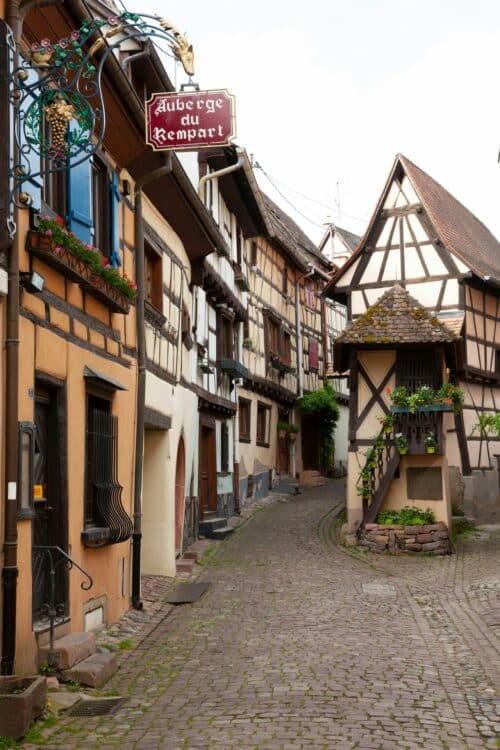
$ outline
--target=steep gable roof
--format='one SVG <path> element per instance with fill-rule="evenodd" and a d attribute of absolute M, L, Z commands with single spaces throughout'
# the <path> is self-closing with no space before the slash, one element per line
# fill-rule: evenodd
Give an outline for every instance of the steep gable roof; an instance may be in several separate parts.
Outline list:
<path fill-rule="evenodd" d="M 338 337 L 336 344 L 394 344 L 451 343 L 460 337 L 434 316 L 428 313 L 422 305 L 414 298 L 399 284 L 395 284 L 392 288 L 386 291 L 372 306 Z"/>
<path fill-rule="evenodd" d="M 403 155 L 399 154 L 398 157 L 430 218 L 442 242 L 449 251 L 456 255 L 476 273 L 481 276 L 492 276 L 500 281 L 500 244 L 486 226 L 473 214 L 436 181 Z"/>
<path fill-rule="evenodd" d="M 324 292 L 333 291 L 336 283 L 345 272 L 362 254 L 394 178 L 399 170 L 404 170 L 445 248 L 463 262 L 480 278 L 487 281 L 491 277 L 500 283 L 500 243 L 482 222 L 436 181 L 402 154 L 398 154 L 396 158 L 371 220 L 359 245 L 347 262 L 336 272 L 327 286 Z"/>

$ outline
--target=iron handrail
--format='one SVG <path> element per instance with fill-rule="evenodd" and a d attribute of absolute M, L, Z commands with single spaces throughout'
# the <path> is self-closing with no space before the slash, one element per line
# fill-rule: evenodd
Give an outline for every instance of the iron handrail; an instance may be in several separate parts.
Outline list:
<path fill-rule="evenodd" d="M 75 567 L 89 580 L 80 582 L 82 590 L 88 591 L 93 585 L 93 577 L 74 560 L 61 548 L 55 545 L 33 545 L 32 550 L 45 554 L 49 561 L 50 568 L 49 573 L 50 583 L 49 600 L 46 606 L 49 621 L 50 635 L 48 658 L 48 663 L 51 668 L 57 666 L 57 653 L 54 649 L 54 628 L 58 612 L 58 606 L 56 602 L 56 569 L 62 563 L 66 564 L 70 570 Z M 54 562 L 54 551 L 60 555 L 60 559 Z"/>

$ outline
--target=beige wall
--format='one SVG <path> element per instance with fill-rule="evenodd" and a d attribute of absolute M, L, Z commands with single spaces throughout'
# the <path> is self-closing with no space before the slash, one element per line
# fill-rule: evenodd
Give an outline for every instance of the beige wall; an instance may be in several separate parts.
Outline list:
<path fill-rule="evenodd" d="M 449 489 L 448 464 L 455 465 L 448 458 L 448 443 L 446 443 L 446 455 L 440 456 L 424 455 L 402 456 L 400 462 L 400 478 L 392 481 L 380 510 L 394 508 L 398 509 L 410 505 L 425 509 L 429 507 L 433 510 L 437 521 L 444 521 L 449 527 L 451 519 Z M 406 471 L 408 467 L 435 467 L 440 465 L 442 473 L 443 500 L 438 501 L 420 500 L 408 500 L 407 493 Z M 396 352 L 392 350 L 358 351 L 358 358 L 389 409 L 393 405 L 385 388 L 395 388 L 395 375 L 391 376 L 382 390 L 381 384 L 396 358 Z M 347 504 L 348 522 L 351 529 L 362 520 L 362 499 L 357 490 L 357 485 L 361 471 L 366 461 L 366 453 L 370 448 L 371 443 L 357 447 L 357 452 L 348 452 Z M 380 426 L 378 417 L 382 416 L 382 408 L 375 402 L 366 415 L 356 434 L 356 439 L 370 441 L 380 432 Z M 357 398 L 358 403 L 356 417 L 363 413 L 372 396 L 370 388 L 362 377 L 358 375 Z M 453 424 L 453 415 L 444 413 L 443 418 L 443 431 L 445 436 Z M 452 455 L 455 459 L 458 448 L 453 432 L 450 444 Z"/>
<path fill-rule="evenodd" d="M 239 442 L 240 458 L 240 478 L 250 475 L 254 475 L 262 473 L 267 470 L 277 468 L 277 435 L 278 407 L 276 403 L 269 399 L 261 395 L 239 387 L 238 392 L 238 396 L 251 401 L 251 443 Z M 258 402 L 267 404 L 271 407 L 270 418 L 270 443 L 269 447 L 260 446 L 256 444 L 257 415 L 257 406 Z"/>

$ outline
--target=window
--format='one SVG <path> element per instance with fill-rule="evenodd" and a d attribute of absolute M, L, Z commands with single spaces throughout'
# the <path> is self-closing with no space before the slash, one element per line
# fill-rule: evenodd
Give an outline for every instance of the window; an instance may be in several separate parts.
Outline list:
<path fill-rule="evenodd" d="M 257 444 L 265 447 L 269 447 L 270 421 L 271 407 L 268 405 L 258 401 L 257 410 L 257 431 L 256 440 Z"/>
<path fill-rule="evenodd" d="M 66 218 L 68 211 L 67 201 L 68 197 L 67 192 L 67 175 L 65 171 L 50 172 L 45 169 L 43 176 L 42 193 L 42 200 L 49 210 L 52 211 L 60 217 L 64 219 Z M 45 163 L 46 167 L 50 166 L 47 160 Z"/>
<path fill-rule="evenodd" d="M 258 250 L 256 242 L 252 242 L 251 244 L 250 253 L 250 265 L 253 266 L 257 266 L 257 252 Z"/>
<path fill-rule="evenodd" d="M 93 157 L 91 166 L 92 172 L 92 214 L 94 230 L 93 244 L 102 252 L 105 257 L 109 257 L 111 250 L 111 233 L 110 229 L 111 209 L 110 203 L 111 197 L 110 186 L 107 167 L 100 159 Z"/>
<path fill-rule="evenodd" d="M 318 340 L 312 337 L 309 337 L 308 347 L 309 361 L 309 370 L 319 370 L 319 345 Z"/>
<path fill-rule="evenodd" d="M 271 318 L 268 318 L 268 341 L 269 349 L 270 353 L 275 354 L 280 354 L 280 328 L 277 322 Z"/>
<path fill-rule="evenodd" d="M 229 435 L 227 423 L 223 422 L 221 425 L 221 472 L 226 474 L 229 470 Z"/>
<path fill-rule="evenodd" d="M 429 349 L 411 350 L 398 352 L 396 366 L 396 382 L 398 386 L 404 386 L 408 389 L 409 393 L 413 393 L 419 388 L 423 386 L 428 386 L 434 389 L 438 389 L 442 385 L 442 380 L 437 352 Z"/>
<path fill-rule="evenodd" d="M 224 315 L 220 315 L 220 354 L 221 358 L 233 359 L 233 328 L 232 321 Z"/>
<path fill-rule="evenodd" d="M 85 525 L 90 526 L 106 526 L 99 507 L 105 485 L 109 485 L 111 478 L 111 466 L 110 457 L 112 452 L 113 434 L 113 418 L 111 414 L 111 405 L 108 400 L 89 394 L 87 398 L 86 472 L 85 515 Z"/>
<path fill-rule="evenodd" d="M 251 438 L 251 401 L 240 397 L 238 411 L 239 419 L 239 440 L 242 442 L 250 442 Z"/>
<path fill-rule="evenodd" d="M 241 267 L 242 261 L 242 241 L 241 234 L 239 230 L 237 230 L 236 235 L 236 260 L 237 264 Z"/>
<path fill-rule="evenodd" d="M 283 334 L 283 358 L 286 365 L 291 366 L 291 337 L 289 333 L 285 331 Z"/>
<path fill-rule="evenodd" d="M 121 502 L 122 488 L 117 479 L 118 455 L 118 417 L 111 415 L 111 402 L 107 399 L 88 392 L 87 397 L 86 422 L 86 466 L 84 516 L 85 527 L 106 529 L 106 534 L 99 537 L 99 544 L 121 542 L 129 538 L 132 532 L 132 523 L 125 511 Z M 90 531 L 84 540 L 92 545 L 92 536 Z"/>
<path fill-rule="evenodd" d="M 311 308 L 315 309 L 316 305 L 315 290 L 314 284 L 310 282 L 306 282 L 304 289 L 305 295 L 305 305 Z"/>
<path fill-rule="evenodd" d="M 289 295 L 288 294 L 288 275 L 286 265 L 282 272 L 282 294 L 285 296 Z"/>
<path fill-rule="evenodd" d="M 146 301 L 157 309 L 161 311 L 163 307 L 163 290 L 162 267 L 161 256 L 149 243 L 145 242 L 144 249 L 144 267 L 145 297 Z"/>

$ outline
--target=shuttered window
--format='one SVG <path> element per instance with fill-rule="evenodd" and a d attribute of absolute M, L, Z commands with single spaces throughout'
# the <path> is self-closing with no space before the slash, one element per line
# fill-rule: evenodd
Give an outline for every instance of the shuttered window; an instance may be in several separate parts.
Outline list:
<path fill-rule="evenodd" d="M 239 407 L 238 411 L 239 417 L 239 439 L 245 441 L 250 441 L 251 437 L 251 401 L 246 399 L 240 398 L 239 401 Z"/>
<path fill-rule="evenodd" d="M 319 370 L 319 347 L 318 340 L 312 337 L 309 337 L 309 344 L 308 348 L 309 360 L 309 370 Z"/>

